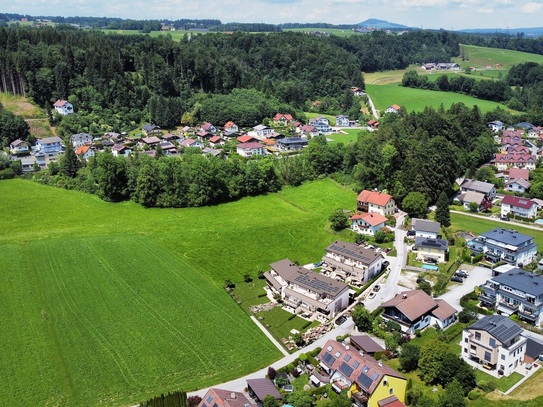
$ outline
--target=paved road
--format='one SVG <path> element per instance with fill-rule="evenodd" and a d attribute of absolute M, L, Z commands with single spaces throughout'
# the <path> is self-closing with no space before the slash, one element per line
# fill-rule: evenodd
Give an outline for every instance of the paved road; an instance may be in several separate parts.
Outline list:
<path fill-rule="evenodd" d="M 375 119 L 379 119 L 379 116 L 374 104 L 369 94 L 367 92 L 366 94 L 368 101 L 369 104 L 372 111 L 372 113 L 375 118 Z"/>
<path fill-rule="evenodd" d="M 525 228 L 530 229 L 541 231 L 543 230 L 543 227 L 531 224 L 527 224 L 514 221 L 515 220 L 504 221 L 498 218 L 496 218 L 480 215 L 473 213 L 452 210 L 449 212 L 461 215 L 490 220 L 512 226 L 517 226 Z"/>

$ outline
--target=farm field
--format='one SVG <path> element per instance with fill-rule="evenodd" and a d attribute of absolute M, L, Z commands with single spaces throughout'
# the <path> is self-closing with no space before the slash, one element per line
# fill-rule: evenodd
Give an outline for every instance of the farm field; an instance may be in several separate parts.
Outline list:
<path fill-rule="evenodd" d="M 401 106 L 405 106 L 408 112 L 415 111 L 422 111 L 428 106 L 437 109 L 442 103 L 446 110 L 454 103 L 463 103 L 469 107 L 477 105 L 483 113 L 489 111 L 493 110 L 498 107 L 511 112 L 515 112 L 508 108 L 504 105 L 499 103 L 482 100 L 469 96 L 451 92 L 434 91 L 402 87 L 399 84 L 394 83 L 385 85 L 376 85 L 366 84 L 366 91 L 371 97 L 377 109 L 383 111 L 389 106 L 393 104 L 397 104 Z"/>
<path fill-rule="evenodd" d="M 18 179 L 0 182 L 1 209 L 0 254 L 6 266 L 0 276 L 4 312 L 0 316 L 4 341 L 3 356 L 0 362 L 0 375 L 11 378 L 0 389 L 0 397 L 9 405 L 55 405 L 80 406 L 133 404 L 154 395 L 178 389 L 190 390 L 219 383 L 264 367 L 280 357 L 280 353 L 222 288 L 227 277 L 241 286 L 245 272 L 255 277 L 259 269 L 267 270 L 269 263 L 285 257 L 296 258 L 302 263 L 315 261 L 323 255 L 325 246 L 338 237 L 328 231 L 328 215 L 337 207 L 352 208 L 356 194 L 328 180 L 317 181 L 266 196 L 254 197 L 215 207 L 179 209 L 146 209 L 133 203 L 109 204 L 87 194 L 48 187 Z"/>
<path fill-rule="evenodd" d="M 462 45 L 460 46 L 468 60 L 464 61 L 460 57 L 451 59 L 463 68 L 467 66 L 473 66 L 477 68 L 483 68 L 488 65 L 495 66 L 495 64 L 502 64 L 504 72 L 508 72 L 512 65 L 529 62 L 543 63 L 543 55 L 534 54 L 511 50 L 492 48 L 470 45 Z"/>

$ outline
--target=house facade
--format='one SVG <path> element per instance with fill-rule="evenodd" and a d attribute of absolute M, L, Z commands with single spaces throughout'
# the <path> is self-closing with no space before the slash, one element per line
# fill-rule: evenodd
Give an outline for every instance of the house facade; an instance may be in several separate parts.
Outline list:
<path fill-rule="evenodd" d="M 160 135 L 161 133 L 161 128 L 157 125 L 150 123 L 146 123 L 142 128 L 143 133 L 148 136 L 155 135 Z"/>
<path fill-rule="evenodd" d="M 348 117 L 344 115 L 338 115 L 340 116 L 336 116 L 336 126 L 339 127 L 350 127 L 350 121 Z"/>
<path fill-rule="evenodd" d="M 112 154 L 114 157 L 123 156 L 125 157 L 131 154 L 132 150 L 129 148 L 121 144 L 116 144 L 111 147 Z"/>
<path fill-rule="evenodd" d="M 501 131 L 504 129 L 505 125 L 503 122 L 499 121 L 493 121 L 487 123 L 487 127 L 491 129 L 492 131 L 496 133 Z"/>
<path fill-rule="evenodd" d="M 398 294 L 394 297 L 380 306 L 385 310 L 381 315 L 382 319 L 386 322 L 391 321 L 397 322 L 401 327 L 402 332 L 409 334 L 413 334 L 418 330 L 422 330 L 427 327 L 437 325 L 442 329 L 444 329 L 456 321 L 456 309 L 454 308 L 444 300 L 434 299 L 420 289 L 413 291 L 405 291 Z"/>
<path fill-rule="evenodd" d="M 313 126 L 319 133 L 323 133 L 326 134 L 331 132 L 332 130 L 329 120 L 325 117 L 321 116 L 314 119 L 310 119 L 309 121 L 309 125 Z"/>
<path fill-rule="evenodd" d="M 373 249 L 364 248 L 353 243 L 341 241 L 337 240 L 326 248 L 326 253 L 322 259 L 324 268 L 332 271 L 352 284 L 364 285 L 370 280 L 381 272 L 383 259 L 382 255 Z"/>
<path fill-rule="evenodd" d="M 260 143 L 256 142 L 249 142 L 247 143 L 242 143 L 237 145 L 236 149 L 238 154 L 245 157 L 250 157 L 257 156 L 266 155 L 266 149 L 264 145 Z"/>
<path fill-rule="evenodd" d="M 89 145 L 93 142 L 93 138 L 90 134 L 86 133 L 79 133 L 71 136 L 70 139 L 74 148 L 77 148 L 84 145 L 89 144 Z"/>
<path fill-rule="evenodd" d="M 280 152 L 281 151 L 299 151 L 308 145 L 308 141 L 306 138 L 298 137 L 288 137 L 281 139 L 277 140 L 276 144 Z"/>
<path fill-rule="evenodd" d="M 272 134 L 273 133 L 273 129 L 267 126 L 263 125 L 258 125 L 254 127 L 253 126 L 253 130 L 260 139 L 265 138 L 266 138 Z"/>
<path fill-rule="evenodd" d="M 55 111 L 61 115 L 68 115 L 73 113 L 74 112 L 73 105 L 69 102 L 65 100 L 60 100 L 59 98 L 53 105 Z"/>
<path fill-rule="evenodd" d="M 381 407 L 383 401 L 393 398 L 401 403 L 405 401 L 407 381 L 403 376 L 387 365 L 366 354 L 362 354 L 357 350 L 334 340 L 328 340 L 317 357 L 319 365 L 310 377 L 310 381 L 317 386 L 331 383 L 333 390 L 339 393 L 344 390 L 355 405 L 361 407 Z"/>
<path fill-rule="evenodd" d="M 506 195 L 501 203 L 501 216 L 505 217 L 510 214 L 513 215 L 531 219 L 535 219 L 537 216 L 538 207 L 537 203 L 529 199 L 508 195 Z"/>
<path fill-rule="evenodd" d="M 394 214 L 396 210 L 396 205 L 394 200 L 392 196 L 388 194 L 383 193 L 376 191 L 372 191 L 364 190 L 357 196 L 357 207 L 358 211 L 365 212 L 377 212 L 385 216 L 389 216 Z"/>
<path fill-rule="evenodd" d="M 57 153 L 61 151 L 63 147 L 61 138 L 57 136 L 52 137 L 44 138 L 36 140 L 35 150 L 47 154 L 53 154 Z"/>
<path fill-rule="evenodd" d="M 285 259 L 271 264 L 271 270 L 263 274 L 269 287 L 272 292 L 279 293 L 285 305 L 289 306 L 295 313 L 302 312 L 308 312 L 313 313 L 316 318 L 322 320 L 326 320 L 332 318 L 347 307 L 349 303 L 349 286 L 333 279 L 307 269 L 297 266 L 288 259 Z"/>
<path fill-rule="evenodd" d="M 441 226 L 439 222 L 424 219 L 412 218 L 412 229 L 415 233 L 415 238 L 428 238 L 437 239 L 441 230 Z"/>
<path fill-rule="evenodd" d="M 82 145 L 75 150 L 75 154 L 81 159 L 79 160 L 88 161 L 89 157 L 94 157 L 95 153 L 91 146 L 87 145 Z"/>
<path fill-rule="evenodd" d="M 18 139 L 10 143 L 9 150 L 10 148 L 10 153 L 15 155 L 20 154 L 29 153 L 30 149 L 28 142 L 25 141 L 20 139 Z"/>
<path fill-rule="evenodd" d="M 504 154 L 496 154 L 495 158 L 495 162 L 496 168 L 500 171 L 505 171 L 511 167 L 524 168 L 530 170 L 530 171 L 536 168 L 537 162 L 537 158 L 533 155 L 529 154 L 517 153 L 506 153 Z"/>
<path fill-rule="evenodd" d="M 436 238 L 422 237 L 417 237 L 414 245 L 413 246 L 413 251 L 416 251 L 417 255 L 416 259 L 423 262 L 444 263 L 448 261 L 448 256 L 449 252 L 448 245 L 448 241 L 443 239 Z"/>
<path fill-rule="evenodd" d="M 239 128 L 237 124 L 236 124 L 232 121 L 228 121 L 224 126 L 224 131 L 228 133 L 237 133 L 239 130 Z"/>
<path fill-rule="evenodd" d="M 526 271 L 519 268 L 515 268 L 493 277 L 484 284 L 480 286 L 481 290 L 479 299 L 483 305 L 496 310 L 499 314 L 507 316 L 516 314 L 520 319 L 540 327 L 543 322 L 543 276 Z"/>
<path fill-rule="evenodd" d="M 531 185 L 530 181 L 520 178 L 513 178 L 509 179 L 505 184 L 505 188 L 507 191 L 519 193 L 525 193 L 531 186 Z"/>
<path fill-rule="evenodd" d="M 377 212 L 368 212 L 356 214 L 350 217 L 351 224 L 351 228 L 354 232 L 365 235 L 374 236 L 376 232 L 385 227 L 385 223 L 388 219 L 384 216 Z"/>
<path fill-rule="evenodd" d="M 520 266 L 529 264 L 536 260 L 537 252 L 537 246 L 532 236 L 522 234 L 515 230 L 508 230 L 501 228 L 497 228 L 480 235 L 468 243 L 471 250 L 474 255 L 484 253 L 486 259 L 492 262 L 504 261 L 510 264 Z"/>
<path fill-rule="evenodd" d="M 493 184 L 485 182 L 469 179 L 465 179 L 460 186 L 460 190 L 463 192 L 468 192 L 470 191 L 480 193 L 484 195 L 486 199 L 492 201 L 496 196 L 496 188 Z"/>
<path fill-rule="evenodd" d="M 477 321 L 465 329 L 462 334 L 462 359 L 473 361 L 488 369 L 497 371 L 499 375 L 508 376 L 523 362 L 526 346 L 527 339 L 522 336 L 523 329 L 517 324 L 505 316 L 499 315 L 487 315 Z"/>
<path fill-rule="evenodd" d="M 282 126 L 286 126 L 293 122 L 294 120 L 291 114 L 288 114 L 278 113 L 273 117 L 273 121 L 275 125 Z"/>
<path fill-rule="evenodd" d="M 401 108 L 400 107 L 399 105 L 395 104 L 390 106 L 385 110 L 385 113 L 399 113 Z"/>

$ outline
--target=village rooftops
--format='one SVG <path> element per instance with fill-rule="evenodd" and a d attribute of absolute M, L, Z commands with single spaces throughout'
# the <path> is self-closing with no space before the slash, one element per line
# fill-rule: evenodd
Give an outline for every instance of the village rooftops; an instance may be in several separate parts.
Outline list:
<path fill-rule="evenodd" d="M 366 265 L 372 264 L 374 260 L 381 256 L 380 254 L 373 250 L 367 249 L 359 246 L 354 243 L 345 242 L 337 240 L 326 248 L 326 251 L 332 253 L 337 254 L 346 258 L 352 259 L 360 262 Z"/>
<path fill-rule="evenodd" d="M 485 182 L 469 179 L 465 179 L 460 186 L 461 188 L 466 189 L 472 190 L 477 192 L 484 193 L 485 195 L 489 193 L 495 188 L 493 184 Z"/>
<path fill-rule="evenodd" d="M 543 295 L 543 276 L 526 271 L 519 268 L 515 268 L 492 278 L 491 281 L 537 297 Z"/>
<path fill-rule="evenodd" d="M 523 332 L 522 328 L 508 317 L 500 315 L 488 315 L 478 320 L 466 329 L 482 330 L 487 332 L 504 345 L 508 343 Z"/>
<path fill-rule="evenodd" d="M 532 200 L 524 198 L 508 195 L 506 195 L 502 201 L 502 205 L 504 204 L 508 205 L 525 209 L 529 209 L 535 204 Z M 518 181 L 522 181 L 524 180 L 520 180 Z"/>
<path fill-rule="evenodd" d="M 497 228 L 490 231 L 481 234 L 480 237 L 481 237 L 499 242 L 503 244 L 518 247 L 527 245 L 530 241 L 534 240 L 532 236 L 522 234 L 517 231 L 513 229 L 509 230 L 502 228 Z"/>

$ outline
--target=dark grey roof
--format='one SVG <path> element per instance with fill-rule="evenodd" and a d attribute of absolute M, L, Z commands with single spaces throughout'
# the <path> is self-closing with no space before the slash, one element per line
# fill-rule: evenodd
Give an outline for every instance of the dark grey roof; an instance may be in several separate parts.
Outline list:
<path fill-rule="evenodd" d="M 494 185 L 490 183 L 475 180 L 469 179 L 465 179 L 462 183 L 460 187 L 464 189 L 472 190 L 478 192 L 480 192 L 486 194 L 490 192 L 491 192 L 494 187 Z"/>
<path fill-rule="evenodd" d="M 493 278 L 493 281 L 507 286 L 537 297 L 538 296 L 543 295 L 543 276 L 542 276 L 517 268 L 511 270 Z"/>
<path fill-rule="evenodd" d="M 326 248 L 326 251 L 338 254 L 343 256 L 347 258 L 353 259 L 361 262 L 366 265 L 370 265 L 374 260 L 380 256 L 376 251 L 369 249 L 363 248 L 359 246 L 354 243 L 339 241 L 336 241 Z"/>
<path fill-rule="evenodd" d="M 296 144 L 300 143 L 304 144 L 308 144 L 308 140 L 304 138 L 300 137 L 286 137 L 286 138 L 278 140 L 277 143 L 282 144 Z"/>
<path fill-rule="evenodd" d="M 543 355 L 543 344 L 534 340 L 528 337 L 526 345 L 526 350 L 525 354 L 530 357 L 534 359 L 537 359 L 542 353 Z"/>
<path fill-rule="evenodd" d="M 414 230 L 422 232 L 426 232 L 439 233 L 440 231 L 441 226 L 439 222 L 437 222 L 429 220 L 414 218 L 412 221 L 412 226 Z"/>
<path fill-rule="evenodd" d="M 146 123 L 142 128 L 143 130 L 148 131 L 152 131 L 158 129 L 160 129 L 160 127 L 154 124 L 148 123 Z"/>
<path fill-rule="evenodd" d="M 71 136 L 71 140 L 73 141 L 80 140 L 92 139 L 92 137 L 90 134 L 86 133 L 79 133 Z"/>
<path fill-rule="evenodd" d="M 470 329 L 482 330 L 487 332 L 503 344 L 507 344 L 512 339 L 523 332 L 522 328 L 516 323 L 507 317 L 500 315 L 492 315 L 488 316 L 485 316 L 468 327 Z"/>
<path fill-rule="evenodd" d="M 439 239 L 432 238 L 418 237 L 413 248 L 413 249 L 417 249 L 421 247 L 428 248 L 436 248 L 444 251 L 448 250 L 448 242 L 447 240 Z"/>
<path fill-rule="evenodd" d="M 490 231 L 484 233 L 480 235 L 480 236 L 497 241 L 504 244 L 515 246 L 520 246 L 533 239 L 533 236 L 525 235 L 513 229 L 496 228 Z"/>
<path fill-rule="evenodd" d="M 275 386 L 271 380 L 266 378 L 260 379 L 248 379 L 247 382 L 248 387 L 254 392 L 257 398 L 262 402 L 266 396 L 270 395 L 277 399 L 281 400 L 282 396 Z"/>

